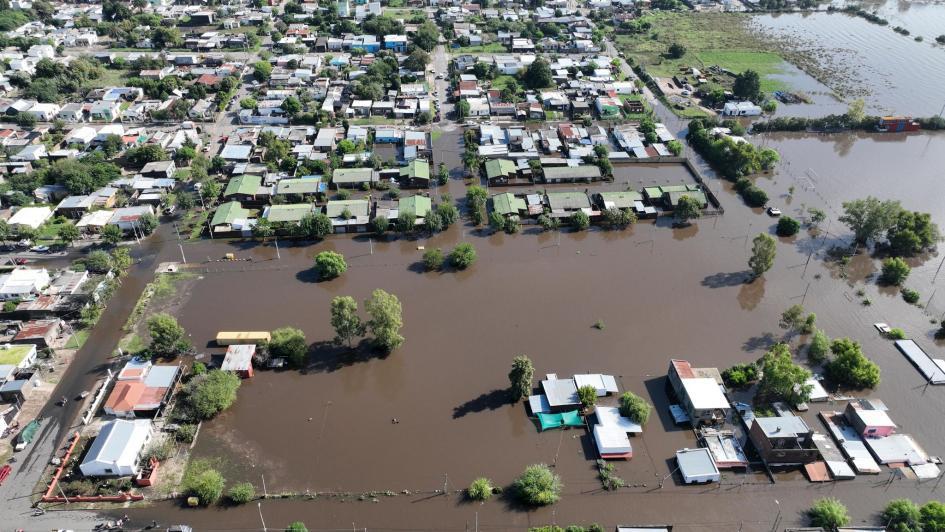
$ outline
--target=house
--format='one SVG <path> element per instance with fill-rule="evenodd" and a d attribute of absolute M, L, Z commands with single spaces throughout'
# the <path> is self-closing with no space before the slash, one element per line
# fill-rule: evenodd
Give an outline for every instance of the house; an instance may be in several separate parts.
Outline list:
<path fill-rule="evenodd" d="M 643 198 L 642 194 L 636 191 L 619 191 L 617 192 L 609 192 L 595 193 L 594 198 L 596 206 L 601 210 L 608 209 L 620 209 L 625 210 L 634 209 L 637 202 L 642 202 Z"/>
<path fill-rule="evenodd" d="M 85 196 L 70 196 L 62 200 L 56 207 L 55 212 L 60 215 L 76 219 L 80 218 L 92 208 L 95 198 L 90 195 Z"/>
<path fill-rule="evenodd" d="M 598 166 L 584 164 L 575 166 L 547 167 L 542 168 L 543 177 L 546 183 L 562 183 L 582 181 L 590 182 L 600 180 L 602 176 Z"/>
<path fill-rule="evenodd" d="M 53 211 L 48 207 L 22 207 L 14 213 L 7 222 L 13 231 L 18 231 L 24 228 L 28 228 L 34 230 L 38 229 L 42 225 L 53 215 Z"/>
<path fill-rule="evenodd" d="M 587 195 L 582 192 L 550 192 L 546 194 L 546 201 L 551 211 L 552 217 L 560 217 L 569 216 L 577 211 L 591 212 L 591 204 Z"/>
<path fill-rule="evenodd" d="M 148 163 L 141 169 L 140 174 L 146 178 L 173 178 L 177 169 L 174 161 L 154 161 Z"/>
<path fill-rule="evenodd" d="M 273 223 L 286 223 L 290 224 L 300 222 L 304 217 L 313 213 L 314 209 L 313 205 L 305 203 L 306 204 L 291 204 L 273 205 L 265 208 L 262 217 Z"/>
<path fill-rule="evenodd" d="M 406 52 L 407 48 L 407 35 L 399 34 L 384 35 L 384 48 L 390 50 L 401 53 Z"/>
<path fill-rule="evenodd" d="M 80 466 L 80 470 L 86 477 L 123 476 L 135 476 L 140 470 L 140 465 L 146 445 L 150 442 L 152 435 L 152 425 L 150 420 L 125 420 L 117 419 L 104 424 L 99 434 L 95 438 Z"/>
<path fill-rule="evenodd" d="M 60 110 L 60 106 L 53 103 L 37 103 L 32 106 L 29 109 L 26 113 L 33 116 L 37 121 L 42 121 L 46 122 L 51 121 L 56 117 Z"/>
<path fill-rule="evenodd" d="M 492 201 L 493 211 L 498 213 L 504 217 L 518 217 L 527 211 L 527 206 L 525 200 L 517 197 L 511 193 L 507 192 L 492 196 Z"/>
<path fill-rule="evenodd" d="M 430 182 L 430 167 L 428 162 L 423 159 L 414 159 L 405 166 L 400 168 L 399 181 L 403 187 L 412 187 L 425 188 L 429 186 Z"/>
<path fill-rule="evenodd" d="M 415 218 L 415 223 L 420 223 L 432 209 L 432 202 L 429 197 L 420 195 L 399 198 L 398 203 L 398 214 L 412 214 Z"/>
<path fill-rule="evenodd" d="M 321 152 L 331 152 L 335 150 L 335 145 L 339 130 L 335 128 L 321 128 L 318 132 L 314 141 L 313 140 L 314 150 Z"/>
<path fill-rule="evenodd" d="M 541 381 L 541 387 L 547 400 L 549 412 L 558 412 L 574 410 L 580 407 L 580 401 L 577 394 L 577 387 L 574 380 L 570 378 L 566 379 L 559 379 L 556 375 L 550 374 L 546 379 Z"/>
<path fill-rule="evenodd" d="M 43 348 L 50 347 L 53 342 L 58 338 L 62 330 L 62 320 L 58 319 L 29 321 L 22 325 L 20 329 L 10 342 L 16 344 L 31 344 L 36 347 Z"/>
<path fill-rule="evenodd" d="M 28 298 L 39 294 L 42 289 L 49 285 L 50 281 L 50 277 L 46 269 L 17 268 L 6 274 L 0 275 L 0 300 L 19 299 Z"/>
<path fill-rule="evenodd" d="M 229 162 L 248 162 L 253 150 L 253 146 L 248 144 L 227 144 L 220 153 L 220 157 Z"/>
<path fill-rule="evenodd" d="M 229 180 L 223 194 L 223 199 L 241 202 L 245 202 L 254 201 L 262 184 L 262 176 L 249 174 L 244 174 L 233 177 Z"/>
<path fill-rule="evenodd" d="M 197 120 L 211 120 L 214 115 L 214 104 L 208 99 L 204 98 L 196 101 L 188 112 L 188 116 L 192 119 Z"/>
<path fill-rule="evenodd" d="M 13 345 L 8 343 L 6 344 L 0 344 L 0 366 L 11 366 L 15 368 L 24 369 L 31 367 L 36 362 L 37 356 L 37 348 L 35 344 Z"/>
<path fill-rule="evenodd" d="M 366 200 L 350 200 L 329 200 L 326 206 L 326 214 L 331 221 L 333 228 L 333 232 L 338 233 L 365 232 L 370 219 L 370 202 Z"/>
<path fill-rule="evenodd" d="M 243 228 L 246 226 L 249 219 L 249 210 L 242 207 L 239 201 L 229 201 L 218 206 L 210 223 L 213 233 L 225 233 L 233 231 L 238 227 Z"/>
<path fill-rule="evenodd" d="M 99 101 L 92 104 L 89 108 L 89 118 L 93 121 L 112 122 L 121 117 L 121 112 L 120 103 L 116 101 Z"/>
<path fill-rule="evenodd" d="M 33 144 L 25 146 L 14 155 L 10 157 L 10 161 L 27 162 L 35 162 L 48 156 L 47 150 L 45 144 Z"/>
<path fill-rule="evenodd" d="M 621 102 L 616 98 L 600 96 L 595 100 L 595 107 L 599 117 L 603 120 L 615 119 L 620 117 Z"/>
<path fill-rule="evenodd" d="M 762 108 L 749 101 L 744 101 L 742 102 L 726 102 L 723 107 L 722 115 L 727 116 L 758 116 L 762 114 Z"/>
<path fill-rule="evenodd" d="M 98 233 L 107 225 L 114 213 L 112 210 L 99 210 L 86 213 L 76 224 L 77 228 L 86 233 Z"/>
<path fill-rule="evenodd" d="M 153 417 L 169 399 L 180 375 L 180 365 L 153 365 L 148 359 L 134 358 L 125 365 L 118 373 L 115 386 L 105 401 L 104 409 L 107 414 L 125 418 L 146 417 Z"/>
<path fill-rule="evenodd" d="M 749 432 L 749 438 L 764 462 L 770 466 L 778 466 L 807 464 L 819 459 L 819 452 L 813 441 L 813 432 L 801 417 L 788 415 L 775 417 L 756 417 L 752 420 Z"/>
<path fill-rule="evenodd" d="M 337 189 L 344 188 L 362 188 L 366 185 L 371 186 L 377 181 L 376 172 L 370 168 L 342 168 L 334 170 L 332 177 L 332 183 Z"/>
<path fill-rule="evenodd" d="M 321 178 L 317 177 L 308 177 L 304 178 L 300 178 L 282 179 L 277 182 L 276 187 L 275 194 L 281 196 L 290 196 L 301 199 L 314 197 L 316 194 L 326 192 L 327 187 L 322 182 Z"/>
<path fill-rule="evenodd" d="M 866 438 L 881 438 L 890 436 L 896 432 L 897 426 L 888 415 L 884 405 L 878 402 L 872 402 L 865 400 L 849 402 L 844 412 L 844 416 L 859 436 Z"/>
<path fill-rule="evenodd" d="M 256 344 L 242 344 L 238 345 L 228 345 L 225 356 L 220 368 L 223 371 L 231 371 L 243 378 L 250 378 L 254 375 L 252 363 L 252 359 L 256 352 Z"/>
<path fill-rule="evenodd" d="M 716 424 L 724 421 L 727 417 L 731 407 L 722 390 L 721 377 L 715 368 L 692 368 L 689 361 L 672 359 L 669 368 L 668 379 L 683 408 L 687 413 L 691 422 L 695 426 L 702 424 Z"/>
<path fill-rule="evenodd" d="M 107 225 L 115 225 L 124 231 L 129 231 L 136 230 L 142 216 L 149 215 L 154 216 L 154 210 L 152 206 L 148 205 L 126 207 L 116 209 Z"/>
<path fill-rule="evenodd" d="M 718 468 L 708 448 L 697 448 L 695 449 L 684 449 L 676 452 L 676 461 L 684 483 L 688 484 L 716 482 L 720 481 L 721 476 Z"/>
<path fill-rule="evenodd" d="M 507 159 L 489 159 L 484 165 L 486 176 L 491 186 L 498 185 L 507 184 L 510 178 L 517 176 L 518 172 L 514 162 Z"/>

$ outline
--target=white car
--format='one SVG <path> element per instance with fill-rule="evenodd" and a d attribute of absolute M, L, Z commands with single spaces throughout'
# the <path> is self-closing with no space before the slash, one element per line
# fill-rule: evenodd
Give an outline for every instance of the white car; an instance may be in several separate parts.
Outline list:
<path fill-rule="evenodd" d="M 772 217 L 777 217 L 781 216 L 782 212 L 778 209 L 774 207 L 768 207 L 767 212 L 768 215 Z"/>

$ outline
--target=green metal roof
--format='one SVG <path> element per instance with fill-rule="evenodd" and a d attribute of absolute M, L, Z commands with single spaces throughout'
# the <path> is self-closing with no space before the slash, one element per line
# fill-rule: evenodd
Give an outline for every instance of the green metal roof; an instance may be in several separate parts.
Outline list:
<path fill-rule="evenodd" d="M 643 201 L 643 196 L 640 192 L 634 191 L 623 191 L 619 192 L 603 192 L 599 194 L 604 203 L 613 203 L 615 208 L 632 208 L 635 201 Z"/>
<path fill-rule="evenodd" d="M 432 203 L 429 197 L 418 195 L 398 199 L 398 209 L 400 213 L 412 213 L 418 218 L 426 216 L 430 211 L 432 207 Z"/>
<path fill-rule="evenodd" d="M 326 211 L 327 216 L 331 218 L 339 217 L 346 208 L 354 216 L 368 216 L 370 209 L 370 203 L 366 200 L 331 200 L 327 202 Z"/>
<path fill-rule="evenodd" d="M 545 178 L 549 180 L 597 178 L 601 177 L 600 169 L 596 166 L 592 165 L 580 165 L 576 166 L 543 167 L 543 171 Z"/>
<path fill-rule="evenodd" d="M 345 168 L 333 170 L 332 181 L 336 183 L 352 183 L 371 182 L 374 171 L 370 168 Z"/>
<path fill-rule="evenodd" d="M 211 226 L 214 226 L 226 224 L 231 224 L 237 219 L 244 218 L 248 218 L 249 210 L 242 207 L 240 203 L 236 201 L 231 201 L 220 205 L 217 209 L 211 221 Z"/>
<path fill-rule="evenodd" d="M 591 204 L 586 194 L 582 192 L 551 192 L 546 195 L 550 206 L 552 210 L 567 209 L 576 210 L 574 209 L 590 208 Z"/>
<path fill-rule="evenodd" d="M 515 197 L 513 193 L 503 193 L 492 196 L 493 210 L 503 215 L 518 214 L 519 212 L 528 209 L 524 199 Z"/>
<path fill-rule="evenodd" d="M 516 166 L 513 161 L 506 159 L 491 159 L 486 162 L 485 167 L 487 178 L 492 179 L 505 176 L 516 173 Z"/>
<path fill-rule="evenodd" d="M 272 205 L 269 209 L 266 218 L 271 222 L 296 222 L 301 220 L 304 216 L 313 212 L 313 206 L 310 204 L 283 204 L 281 205 Z"/>
<path fill-rule="evenodd" d="M 678 204 L 679 199 L 683 196 L 687 196 L 698 202 L 701 207 L 707 205 L 707 199 L 704 193 L 700 191 L 674 191 L 672 192 L 666 192 L 665 196 L 670 205 L 674 206 Z"/>
<path fill-rule="evenodd" d="M 420 159 L 415 159 L 408 164 L 408 165 L 401 168 L 400 171 L 400 176 L 412 179 L 417 179 L 430 180 L 430 167 L 426 160 Z"/>
<path fill-rule="evenodd" d="M 657 187 L 661 190 L 661 193 L 684 192 L 691 191 L 696 192 L 700 191 L 699 185 L 689 184 L 681 184 L 679 185 L 669 185 Z"/>
<path fill-rule="evenodd" d="M 260 187 L 262 182 L 262 177 L 257 175 L 242 175 L 230 179 L 224 193 L 224 197 L 230 196 L 235 194 L 250 195 L 255 195 Z"/>
<path fill-rule="evenodd" d="M 321 178 L 293 178 L 291 179 L 283 179 L 277 182 L 276 194 L 312 194 L 317 193 L 321 182 Z"/>

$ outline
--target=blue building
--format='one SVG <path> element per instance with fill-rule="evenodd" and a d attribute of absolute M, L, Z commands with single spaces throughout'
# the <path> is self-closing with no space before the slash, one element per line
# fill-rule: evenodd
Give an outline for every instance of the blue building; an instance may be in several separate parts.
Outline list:
<path fill-rule="evenodd" d="M 397 52 L 406 52 L 407 48 L 407 39 L 406 35 L 399 35 L 393 34 L 384 36 L 384 48 L 390 50 Z"/>

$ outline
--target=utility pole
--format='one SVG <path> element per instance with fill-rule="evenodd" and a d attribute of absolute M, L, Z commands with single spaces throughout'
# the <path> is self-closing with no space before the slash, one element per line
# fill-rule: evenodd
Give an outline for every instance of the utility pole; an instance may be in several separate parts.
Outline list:
<path fill-rule="evenodd" d="M 179 247 L 181 254 L 183 263 L 186 264 L 186 258 L 184 252 L 183 247 L 181 242 L 179 242 Z"/>
<path fill-rule="evenodd" d="M 261 502 L 257 502 L 257 506 L 258 508 L 259 514 L 263 528 L 263 532 L 267 532 L 267 527 L 265 523 L 261 509 Z"/>
<path fill-rule="evenodd" d="M 263 486 L 264 492 L 264 496 L 267 497 L 268 497 L 265 480 L 263 474 L 261 474 L 261 478 Z"/>
<path fill-rule="evenodd" d="M 277 237 L 274 237 L 274 242 L 278 260 L 281 260 L 281 254 L 279 249 Z"/>

